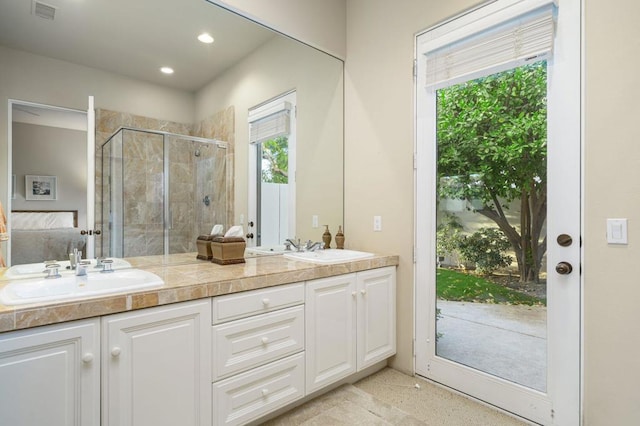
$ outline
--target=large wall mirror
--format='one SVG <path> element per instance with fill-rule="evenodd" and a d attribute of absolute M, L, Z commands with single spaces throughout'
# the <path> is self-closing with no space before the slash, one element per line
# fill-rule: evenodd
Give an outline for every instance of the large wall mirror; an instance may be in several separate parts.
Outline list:
<path fill-rule="evenodd" d="M 263 149 L 254 149 L 266 140 L 289 138 L 289 153 L 296 161 L 283 172 L 294 191 L 283 201 L 292 203 L 291 208 L 279 206 L 291 215 L 273 245 L 285 236 L 320 241 L 325 223 L 333 230 L 343 223 L 343 61 L 204 0 L 95 0 L 87 3 L 73 0 L 2 2 L 0 17 L 0 151 L 10 155 L 0 156 L 1 168 L 10 172 L 0 174 L 0 198 L 12 220 L 16 211 L 77 210 L 76 228 L 101 229 L 105 240 L 114 223 L 111 210 L 118 206 L 123 217 L 136 217 L 137 223 L 124 234 L 151 247 L 161 238 L 172 247 L 164 253 L 195 251 L 195 236 L 210 233 L 212 224 L 243 225 L 250 246 L 256 244 L 259 230 L 255 228 L 261 200 L 250 188 L 262 176 L 278 182 L 265 164 L 284 150 L 277 142 Z M 95 170 L 88 168 L 82 152 L 82 129 L 55 124 L 49 113 L 83 115 L 89 96 L 94 96 L 96 117 L 95 142 Z M 95 223 L 86 223 L 82 183 L 88 174 L 95 177 Z M 101 252 L 110 246 L 99 238 L 95 242 L 97 255 L 145 255 L 143 250 Z M 205 32 L 213 38 L 212 44 L 199 41 L 197 37 Z M 116 174 L 131 187 L 116 189 Z M 118 159 L 118 165 L 104 166 L 105 157 Z M 55 183 L 55 197 L 41 187 Z M 153 229 L 155 222 L 162 222 L 168 230 Z M 268 120 L 285 112 L 286 121 Z M 190 234 L 176 233 L 182 226 L 190 228 Z M 161 73 L 162 66 L 174 69 L 172 74 Z M 269 126 L 276 122 L 279 127 L 269 135 Z M 278 99 L 289 99 L 293 92 L 295 103 Z M 161 195 L 171 187 L 174 192 Z"/>

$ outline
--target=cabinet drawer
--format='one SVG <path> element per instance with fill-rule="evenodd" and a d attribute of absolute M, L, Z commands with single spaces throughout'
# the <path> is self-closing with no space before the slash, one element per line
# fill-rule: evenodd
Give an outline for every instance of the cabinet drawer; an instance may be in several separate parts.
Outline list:
<path fill-rule="evenodd" d="M 213 384 L 214 418 L 214 424 L 227 425 L 245 424 L 296 400 L 304 396 L 304 354 L 300 353 L 289 357 L 238 375 L 226 380 Z"/>
<path fill-rule="evenodd" d="M 304 350 L 304 306 L 300 305 L 270 313 L 255 316 L 218 325 L 212 327 L 213 357 L 212 363 L 213 371 L 213 381 L 259 366 L 283 357 Z"/>
<path fill-rule="evenodd" d="M 253 315 L 260 314 L 283 308 L 304 303 L 304 283 L 295 283 L 286 285 L 217 297 L 213 298 L 212 318 L 213 324 L 220 323 Z"/>

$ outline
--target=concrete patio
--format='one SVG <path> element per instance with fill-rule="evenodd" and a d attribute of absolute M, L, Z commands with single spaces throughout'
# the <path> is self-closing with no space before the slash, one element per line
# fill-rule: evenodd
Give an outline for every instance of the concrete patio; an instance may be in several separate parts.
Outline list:
<path fill-rule="evenodd" d="M 546 337 L 546 306 L 507 305 L 437 300 L 437 305 L 440 310 L 440 317 L 437 323 L 437 331 L 442 334 L 437 343 L 437 355 L 462 364 L 540 391 L 546 391 L 547 342 Z"/>

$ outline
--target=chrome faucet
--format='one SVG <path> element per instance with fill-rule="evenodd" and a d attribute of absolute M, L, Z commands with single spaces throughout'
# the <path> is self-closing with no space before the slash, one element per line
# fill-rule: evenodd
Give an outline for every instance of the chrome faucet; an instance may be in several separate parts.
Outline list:
<path fill-rule="evenodd" d="M 304 247 L 305 251 L 309 251 L 313 252 L 319 249 L 322 250 L 324 249 L 324 242 L 319 242 L 311 243 L 313 242 L 309 239 Z"/>
<path fill-rule="evenodd" d="M 70 268 L 75 270 L 82 260 L 82 253 L 80 250 L 79 252 L 77 248 L 74 248 L 72 253 L 69 254 L 70 266 Z"/>
<path fill-rule="evenodd" d="M 78 276 L 85 276 L 87 275 L 87 271 L 90 264 L 90 261 L 84 261 L 80 262 L 76 264 L 76 270 L 75 275 Z"/>
<path fill-rule="evenodd" d="M 297 251 L 299 252 L 303 251 L 303 248 L 301 244 L 300 239 L 297 239 L 297 242 L 292 239 L 286 239 L 285 242 L 285 246 L 290 246 L 294 247 L 296 252 Z M 289 248 L 290 251 L 290 247 Z"/>

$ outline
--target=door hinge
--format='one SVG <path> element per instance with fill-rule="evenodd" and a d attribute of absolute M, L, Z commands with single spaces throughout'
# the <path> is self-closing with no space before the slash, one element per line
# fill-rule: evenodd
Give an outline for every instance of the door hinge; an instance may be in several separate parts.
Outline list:
<path fill-rule="evenodd" d="M 416 355 L 416 341 L 414 338 L 412 341 L 412 350 L 413 356 L 415 359 Z"/>
<path fill-rule="evenodd" d="M 413 74 L 414 80 L 417 76 L 417 59 L 414 59 L 413 64 Z"/>
<path fill-rule="evenodd" d="M 413 157 L 413 169 L 416 170 L 417 170 L 417 153 L 414 152 Z"/>
<path fill-rule="evenodd" d="M 415 244 L 413 247 L 413 263 L 415 264 L 417 261 L 417 250 Z"/>

